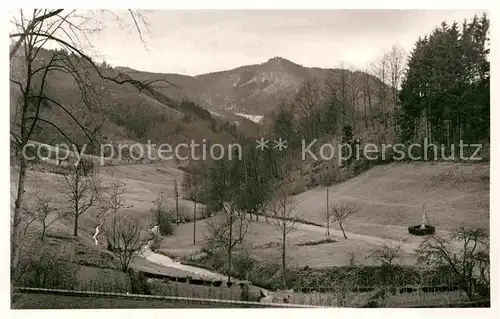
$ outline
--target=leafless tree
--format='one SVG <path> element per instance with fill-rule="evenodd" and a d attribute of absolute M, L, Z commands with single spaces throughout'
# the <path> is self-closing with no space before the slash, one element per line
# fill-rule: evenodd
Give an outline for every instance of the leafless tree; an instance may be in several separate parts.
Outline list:
<path fill-rule="evenodd" d="M 188 198 L 190 198 L 193 202 L 193 246 L 196 242 L 196 232 L 197 210 L 197 203 L 199 199 L 199 195 L 201 182 L 199 180 L 198 176 L 188 173 L 183 174 L 182 186 Z"/>
<path fill-rule="evenodd" d="M 281 255 L 282 267 L 282 288 L 286 290 L 286 273 L 287 269 L 286 256 L 287 237 L 295 227 L 296 220 L 299 217 L 296 211 L 297 203 L 291 195 L 290 183 L 286 182 L 279 186 L 276 192 L 274 200 L 271 207 L 274 218 L 275 226 L 279 233 L 281 243 L 282 257 Z"/>
<path fill-rule="evenodd" d="M 69 174 L 63 176 L 60 180 L 61 186 L 60 191 L 66 199 L 70 206 L 71 213 L 74 218 L 74 225 L 73 236 L 78 236 L 78 227 L 79 217 L 86 212 L 92 207 L 99 203 L 101 197 L 100 180 L 96 169 L 86 161 L 82 161 L 79 163 L 74 165 L 70 165 L 71 170 Z"/>
<path fill-rule="evenodd" d="M 41 240 L 44 240 L 47 229 L 58 220 L 64 216 L 60 211 L 53 203 L 51 199 L 44 193 L 35 195 L 36 201 L 34 207 L 31 209 L 27 209 L 26 212 L 29 217 L 29 221 L 25 228 L 25 234 L 30 224 L 35 221 L 39 222 L 42 228 L 41 235 Z"/>
<path fill-rule="evenodd" d="M 231 282 L 232 257 L 233 251 L 238 247 L 243 247 L 244 238 L 248 229 L 248 222 L 245 218 L 244 214 L 236 214 L 236 210 L 232 203 L 227 203 L 223 205 L 226 207 L 212 219 L 207 220 L 208 231 L 207 240 L 212 249 L 221 249 L 226 253 L 228 262 L 228 282 Z"/>
<path fill-rule="evenodd" d="M 395 114 L 397 120 L 397 93 L 404 74 L 404 70 L 406 66 L 406 54 L 402 48 L 397 46 L 393 46 L 390 52 L 388 52 L 378 57 L 371 65 L 371 73 L 380 80 L 380 85 L 377 86 L 378 96 L 380 107 L 380 112 L 379 116 L 382 116 L 389 111 Z M 384 118 L 384 122 L 387 127 L 387 121 L 385 116 Z M 392 109 L 389 109 L 388 104 L 392 104 Z"/>
<path fill-rule="evenodd" d="M 299 112 L 302 118 L 308 118 L 314 110 L 316 110 L 319 106 L 321 89 L 320 85 L 316 79 L 305 81 L 304 82 L 296 95 L 294 102 L 292 106 Z"/>
<path fill-rule="evenodd" d="M 402 48 L 397 46 L 393 46 L 390 52 L 387 54 L 389 66 L 388 67 L 390 79 L 390 83 L 392 99 L 394 117 L 395 122 L 394 125 L 395 133 L 398 133 L 398 122 L 399 118 L 398 101 L 398 91 L 402 80 L 404 75 L 404 71 L 406 66 L 406 53 Z"/>
<path fill-rule="evenodd" d="M 321 216 L 322 220 L 326 223 L 327 227 L 326 228 L 326 235 L 329 236 L 330 236 L 330 225 L 332 221 L 333 216 L 330 212 L 330 209 L 328 209 L 323 212 L 322 212 Z"/>
<path fill-rule="evenodd" d="M 372 90 L 373 82 L 371 76 L 368 70 L 365 70 L 362 75 L 363 99 L 363 108 L 365 127 L 368 128 L 369 126 L 368 121 L 368 117 L 374 115 L 372 114 L 373 110 L 373 88 Z"/>
<path fill-rule="evenodd" d="M 348 103 L 351 113 L 351 121 L 353 129 L 357 128 L 356 127 L 356 114 L 359 97 L 361 92 L 363 88 L 362 83 L 362 75 L 359 71 L 350 72 L 347 78 L 347 99 Z"/>
<path fill-rule="evenodd" d="M 162 194 L 159 194 L 153 202 L 153 206 L 152 211 L 154 214 L 157 224 L 157 231 L 155 235 L 157 238 L 159 234 L 164 235 L 169 235 L 173 234 L 172 214 L 164 203 L 164 199 Z"/>
<path fill-rule="evenodd" d="M 113 215 L 111 218 L 111 226 L 106 227 L 105 232 L 107 241 L 111 249 L 111 253 L 119 260 L 122 271 L 126 273 L 129 269 L 129 266 L 134 256 L 140 253 L 142 246 L 146 243 L 146 239 L 142 234 L 144 227 L 142 219 L 137 217 L 129 216 L 130 215 L 124 216 L 120 215 Z"/>
<path fill-rule="evenodd" d="M 103 224 L 103 232 L 107 242 L 108 249 L 119 260 L 122 272 L 127 272 L 133 257 L 140 253 L 141 248 L 146 242 L 145 238 L 143 235 L 144 226 L 142 218 L 132 216 L 126 214 L 125 210 L 133 207 L 126 204 L 122 197 L 125 191 L 124 185 L 116 180 L 112 177 L 110 185 L 105 200 L 105 208 L 106 220 Z"/>
<path fill-rule="evenodd" d="M 476 292 L 484 297 L 488 297 L 490 289 L 489 269 L 490 265 L 489 252 L 489 237 L 485 229 L 480 228 L 476 229 L 462 227 L 452 232 L 448 239 L 443 236 L 433 235 L 424 240 L 420 246 L 416 251 L 417 262 L 437 266 L 448 266 L 453 274 L 458 278 L 461 288 L 466 292 L 469 299 L 472 300 Z"/>
<path fill-rule="evenodd" d="M 301 119 L 305 120 L 308 126 L 308 133 L 314 136 L 319 136 L 319 131 L 321 118 L 320 117 L 321 97 L 322 99 L 321 93 L 322 89 L 320 83 L 315 79 L 305 81 L 299 89 L 291 105 Z"/>
<path fill-rule="evenodd" d="M 231 161 L 224 157 L 207 170 L 205 178 L 203 180 L 203 198 L 207 206 L 212 210 L 218 212 L 214 219 L 207 221 L 208 229 L 207 239 L 212 249 L 222 249 L 227 256 L 228 274 L 228 282 L 231 278 L 232 256 L 233 249 L 239 245 L 243 246 L 244 237 L 247 231 L 248 223 L 244 216 L 241 212 L 239 204 L 242 194 L 242 187 L 240 171 L 241 161 Z"/>
<path fill-rule="evenodd" d="M 352 215 L 358 211 L 358 210 L 354 205 L 350 204 L 339 204 L 331 203 L 332 211 L 332 213 L 333 221 L 338 223 L 341 230 L 345 239 L 347 239 L 346 232 L 345 234 L 344 227 L 344 222 Z"/>
<path fill-rule="evenodd" d="M 378 108 L 376 109 L 377 117 L 381 117 L 386 127 L 388 123 L 385 114 L 387 111 L 387 104 L 389 100 L 389 94 L 388 86 L 390 82 L 389 60 L 388 53 L 378 57 L 375 61 L 371 63 L 371 72 L 379 81 L 375 86 L 375 90 L 378 101 Z"/>
<path fill-rule="evenodd" d="M 394 262 L 397 260 L 402 260 L 401 248 L 403 243 L 396 244 L 388 241 L 384 241 L 377 247 L 372 250 L 370 257 L 379 262 L 382 263 L 383 266 L 392 267 Z"/>
<path fill-rule="evenodd" d="M 101 79 L 119 84 L 130 83 L 136 86 L 140 90 L 149 89 L 151 84 L 159 80 L 146 81 L 142 82 L 125 78 L 120 74 L 110 76 L 102 72 L 89 55 L 82 50 L 80 44 L 81 40 L 86 39 L 86 34 L 99 30 L 85 28 L 85 22 L 98 20 L 92 13 L 86 16 L 81 14 L 77 10 L 55 9 L 35 9 L 31 11 L 20 10 L 12 15 L 11 22 L 15 30 L 8 35 L 13 44 L 10 49 L 11 75 L 11 90 L 20 93 L 18 98 L 14 99 L 17 103 L 10 129 L 11 143 L 14 149 L 19 170 L 17 178 L 17 189 L 11 227 L 11 265 L 15 265 L 19 254 L 18 247 L 21 240 L 20 235 L 21 213 L 25 188 L 25 183 L 27 160 L 21 152 L 31 140 L 35 131 L 44 128 L 53 128 L 71 143 L 73 138 L 62 128 L 61 124 L 44 115 L 43 108 L 50 105 L 53 110 L 57 109 L 68 116 L 74 123 L 73 127 L 77 127 L 87 137 L 91 144 L 98 144 L 95 133 L 99 126 L 89 127 L 81 122 L 70 109 L 48 92 L 47 78 L 50 73 L 63 73 L 73 79 L 81 93 L 81 101 L 89 110 L 95 102 L 91 100 L 98 95 L 91 85 L 90 77 L 96 75 Z M 40 58 L 41 50 L 46 46 L 57 47 L 64 49 L 52 55 L 49 59 L 40 65 Z M 132 10 L 128 11 L 142 41 L 141 23 L 145 21 L 140 13 Z"/>

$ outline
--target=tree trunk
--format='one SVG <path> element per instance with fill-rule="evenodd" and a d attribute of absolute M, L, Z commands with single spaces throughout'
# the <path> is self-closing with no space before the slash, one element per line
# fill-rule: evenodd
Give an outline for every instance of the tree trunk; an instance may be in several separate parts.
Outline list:
<path fill-rule="evenodd" d="M 339 223 L 339 225 L 343 234 L 344 238 L 347 239 L 348 239 L 345 233 L 342 223 Z"/>
<path fill-rule="evenodd" d="M 79 216 L 76 212 L 75 214 L 74 225 L 74 231 L 73 236 L 76 237 L 78 236 L 78 220 Z"/>
<path fill-rule="evenodd" d="M 197 244 L 196 243 L 196 219 L 197 217 L 196 212 L 197 214 L 196 209 L 196 201 L 194 201 L 194 208 L 193 225 L 193 245 Z"/>
<path fill-rule="evenodd" d="M 326 191 L 327 189 L 326 200 L 326 206 L 327 224 L 327 236 L 330 236 L 330 223 L 329 206 L 329 188 L 327 185 Z"/>
<path fill-rule="evenodd" d="M 11 268 L 12 274 L 10 275 L 15 275 L 15 266 L 17 263 L 19 256 L 19 248 L 18 244 L 20 241 L 20 235 L 21 211 L 21 207 L 23 200 L 24 192 L 24 188 L 26 173 L 26 160 L 21 153 L 20 160 L 20 169 L 18 179 L 17 196 L 16 196 L 12 226 L 11 235 Z"/>
<path fill-rule="evenodd" d="M 180 221 L 179 218 L 179 214 L 178 197 L 178 191 L 176 179 L 174 179 L 174 192 L 176 207 L 176 223 L 178 227 Z"/>
<path fill-rule="evenodd" d="M 45 222 L 42 222 L 42 228 L 41 239 L 43 242 L 45 234 L 46 230 L 46 227 Z"/>
<path fill-rule="evenodd" d="M 75 183 L 75 188 L 73 188 L 77 191 L 74 193 L 75 198 L 74 196 L 75 201 L 74 206 L 75 212 L 74 210 L 75 215 L 74 226 L 74 231 L 73 236 L 76 237 L 78 236 L 78 228 L 79 208 L 79 201 L 81 197 L 78 196 L 81 196 L 77 193 L 80 191 L 79 186 L 79 175 L 78 167 L 76 168 Z"/>
<path fill-rule="evenodd" d="M 283 231 L 282 246 L 282 272 L 283 270 L 282 277 L 282 288 L 285 289 L 286 289 L 286 235 L 285 231 Z"/>
<path fill-rule="evenodd" d="M 228 278 L 228 282 L 232 281 L 231 280 L 231 273 L 232 249 L 232 235 L 233 217 L 232 212 L 230 213 L 229 232 L 229 236 L 228 255 L 228 274 L 227 272 Z"/>

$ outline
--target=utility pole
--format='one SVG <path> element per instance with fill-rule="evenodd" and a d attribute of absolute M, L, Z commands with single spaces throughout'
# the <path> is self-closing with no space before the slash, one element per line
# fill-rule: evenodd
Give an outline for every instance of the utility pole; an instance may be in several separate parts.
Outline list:
<path fill-rule="evenodd" d="M 176 204 L 176 222 L 178 226 L 179 224 L 179 215 L 178 198 L 178 193 L 177 182 L 175 178 L 174 179 L 174 193 Z"/>
<path fill-rule="evenodd" d="M 327 236 L 330 236 L 330 223 L 329 206 L 329 187 L 327 184 L 326 189 L 326 206 L 327 224 Z"/>
<path fill-rule="evenodd" d="M 196 217 L 197 219 L 196 213 L 197 215 L 196 208 L 196 197 L 194 200 L 194 208 L 193 225 L 193 245 L 197 244 L 196 243 Z"/>

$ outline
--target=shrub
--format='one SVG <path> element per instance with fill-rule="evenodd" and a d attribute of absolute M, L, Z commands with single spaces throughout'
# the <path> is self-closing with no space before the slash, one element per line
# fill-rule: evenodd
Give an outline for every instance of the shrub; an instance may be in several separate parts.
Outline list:
<path fill-rule="evenodd" d="M 256 262 L 250 258 L 249 258 L 247 254 L 238 254 L 234 256 L 233 257 L 233 267 L 232 272 L 233 272 L 232 276 L 242 279 L 247 277 L 250 272 L 255 268 L 256 264 Z"/>
<path fill-rule="evenodd" d="M 78 265 L 72 264 L 57 260 L 54 256 L 42 251 L 42 254 L 36 255 L 24 256 L 19 268 L 23 270 L 16 279 L 16 285 L 39 288 L 66 289 L 74 289 L 77 283 L 77 279 L 76 274 L 78 269 Z"/>
<path fill-rule="evenodd" d="M 150 295 L 151 293 L 151 289 L 143 272 L 138 272 L 138 273 L 131 269 L 129 269 L 129 274 L 131 285 L 131 293 L 136 294 Z"/>
<path fill-rule="evenodd" d="M 174 229 L 171 217 L 169 212 L 165 211 L 162 211 L 157 214 L 157 221 L 159 229 L 160 234 L 164 236 L 172 235 L 174 233 Z"/>
<path fill-rule="evenodd" d="M 159 249 L 161 240 L 157 237 L 155 237 L 155 238 L 151 244 L 150 247 L 151 251 L 155 252 Z"/>
<path fill-rule="evenodd" d="M 290 193 L 292 196 L 295 195 L 305 192 L 307 189 L 306 183 L 302 179 L 298 178 L 294 180 L 291 187 L 291 193 Z"/>
<path fill-rule="evenodd" d="M 337 241 L 337 240 L 329 238 L 325 238 L 325 239 L 314 241 L 309 241 L 301 243 L 298 243 L 297 246 L 308 246 L 324 244 L 329 243 L 336 243 Z"/>

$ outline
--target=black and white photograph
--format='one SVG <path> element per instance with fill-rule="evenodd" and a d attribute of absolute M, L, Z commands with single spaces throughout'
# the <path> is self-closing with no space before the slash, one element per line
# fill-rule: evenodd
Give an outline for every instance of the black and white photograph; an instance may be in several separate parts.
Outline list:
<path fill-rule="evenodd" d="M 9 52 L 9 113 L 1 117 L 9 120 L 9 151 L 3 152 L 9 164 L 10 192 L 2 191 L 10 206 L 10 241 L 9 246 L 10 309 L 98 309 L 257 308 L 393 308 L 497 308 L 498 278 L 493 276 L 498 244 L 489 239 L 496 225 L 490 219 L 490 71 L 491 14 L 489 9 L 244 9 L 237 9 L 12 9 L 8 12 Z"/>

